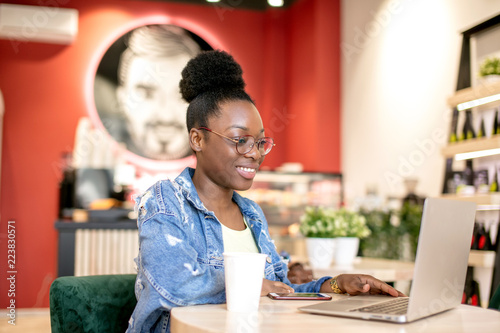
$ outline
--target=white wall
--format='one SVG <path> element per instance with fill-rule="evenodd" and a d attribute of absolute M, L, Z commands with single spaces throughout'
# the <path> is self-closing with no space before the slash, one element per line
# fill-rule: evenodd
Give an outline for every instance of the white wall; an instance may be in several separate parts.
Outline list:
<path fill-rule="evenodd" d="M 406 177 L 417 177 L 419 181 L 416 192 L 425 196 L 435 196 L 441 193 L 444 175 L 445 161 L 440 152 L 449 132 L 451 111 L 446 104 L 447 98 L 456 90 L 462 31 L 500 13 L 500 0 L 342 0 L 342 88 L 342 168 L 344 176 L 346 201 L 349 206 L 356 197 L 364 196 L 367 185 L 376 185 L 380 196 L 402 197 L 407 193 L 402 180 Z"/>

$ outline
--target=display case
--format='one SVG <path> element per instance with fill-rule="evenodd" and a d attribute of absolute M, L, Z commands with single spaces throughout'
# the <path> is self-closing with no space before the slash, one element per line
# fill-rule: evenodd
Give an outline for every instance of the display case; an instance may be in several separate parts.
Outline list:
<path fill-rule="evenodd" d="M 270 228 L 283 227 L 285 228 L 293 224 L 298 222 L 306 206 L 317 206 L 340 207 L 343 200 L 342 177 L 340 173 L 320 173 L 304 172 L 298 173 L 266 171 L 261 171 L 256 176 L 251 189 L 239 193 L 253 200 L 259 204 L 262 208 L 269 224 Z"/>
<path fill-rule="evenodd" d="M 258 203 L 263 210 L 269 225 L 269 231 L 279 253 L 283 251 L 291 255 L 291 261 L 303 262 L 306 260 L 306 253 L 304 237 L 298 232 L 298 228 L 301 216 L 304 212 L 306 206 L 341 207 L 343 200 L 343 192 L 342 175 L 337 173 L 294 172 L 259 171 L 254 180 L 253 185 L 248 191 L 239 192 L 242 196 L 247 197 Z"/>

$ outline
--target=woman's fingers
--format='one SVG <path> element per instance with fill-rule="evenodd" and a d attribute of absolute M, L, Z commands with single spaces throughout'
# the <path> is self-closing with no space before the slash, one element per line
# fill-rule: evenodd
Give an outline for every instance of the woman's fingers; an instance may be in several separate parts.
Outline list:
<path fill-rule="evenodd" d="M 389 285 L 369 275 L 359 274 L 343 274 L 338 278 L 339 286 L 347 293 L 353 295 L 357 295 L 362 293 L 379 294 L 385 294 L 397 297 L 398 296 L 405 296 L 405 295 Z"/>
<path fill-rule="evenodd" d="M 263 279 L 263 282 L 261 292 L 261 296 L 265 296 L 269 293 L 271 292 L 278 293 L 290 293 L 294 292 L 294 289 L 284 283 L 277 281 L 273 281 L 265 279 Z"/>

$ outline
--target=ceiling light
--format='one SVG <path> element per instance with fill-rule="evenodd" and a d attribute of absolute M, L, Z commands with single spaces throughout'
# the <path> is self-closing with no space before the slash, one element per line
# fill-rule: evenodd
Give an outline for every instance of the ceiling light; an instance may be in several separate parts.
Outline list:
<path fill-rule="evenodd" d="M 476 158 L 500 154 L 500 148 L 497 148 L 493 149 L 464 153 L 456 154 L 455 156 L 455 160 L 459 161 L 460 160 L 464 160 Z"/>
<path fill-rule="evenodd" d="M 206 0 L 206 2 L 212 3 L 216 3 L 221 1 L 219 0 Z"/>
<path fill-rule="evenodd" d="M 282 7 L 284 4 L 284 0 L 269 0 L 267 1 L 270 6 L 275 7 Z"/>

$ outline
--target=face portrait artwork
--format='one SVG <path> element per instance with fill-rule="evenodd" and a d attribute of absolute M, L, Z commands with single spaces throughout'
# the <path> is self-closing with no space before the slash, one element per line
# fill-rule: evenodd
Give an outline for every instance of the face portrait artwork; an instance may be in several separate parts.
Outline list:
<path fill-rule="evenodd" d="M 186 115 L 187 103 L 182 100 L 179 89 L 179 82 L 181 78 L 181 71 L 189 60 L 203 50 L 210 49 L 200 38 L 177 26 L 163 24 L 142 26 L 131 31 L 113 44 L 103 58 L 96 74 L 94 93 L 97 110 L 102 123 L 111 136 L 118 142 L 123 143 L 127 150 L 142 157 L 155 160 L 177 160 L 191 155 L 186 124 Z M 116 65 L 112 65 L 113 58 Z"/>

